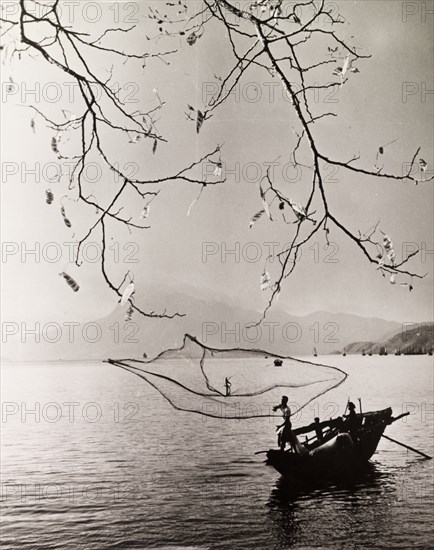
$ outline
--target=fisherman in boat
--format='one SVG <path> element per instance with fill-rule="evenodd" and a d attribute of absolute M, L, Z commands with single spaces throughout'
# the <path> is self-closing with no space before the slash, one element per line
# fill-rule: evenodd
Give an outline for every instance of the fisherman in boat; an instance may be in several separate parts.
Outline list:
<path fill-rule="evenodd" d="M 315 420 L 315 431 L 317 438 L 318 441 L 322 441 L 323 439 L 323 435 L 322 428 L 320 424 L 320 420 L 319 417 L 315 417 L 314 422 Z"/>
<path fill-rule="evenodd" d="M 345 428 L 350 434 L 354 442 L 356 441 L 357 435 L 360 427 L 356 412 L 356 407 L 354 403 L 350 401 L 348 404 L 349 413 L 346 417 Z"/>
<path fill-rule="evenodd" d="M 226 377 L 225 380 L 226 396 L 230 396 L 231 392 L 231 384 L 228 377 Z"/>
<path fill-rule="evenodd" d="M 282 396 L 281 401 L 281 402 L 279 405 L 273 406 L 273 411 L 276 412 L 279 408 L 282 412 L 284 418 L 285 416 L 285 412 L 288 411 L 289 411 L 289 417 L 291 414 L 290 409 L 288 405 L 288 397 L 286 396 Z"/>
<path fill-rule="evenodd" d="M 278 436 L 278 445 L 283 452 L 287 443 L 291 444 L 291 448 L 295 450 L 294 441 L 295 436 L 292 432 L 292 425 L 290 419 L 291 415 L 291 411 L 288 405 L 288 396 L 282 396 L 281 403 L 273 407 L 273 411 L 275 412 L 280 409 L 283 415 L 284 421 L 281 425 L 277 426 Z"/>
<path fill-rule="evenodd" d="M 289 443 L 292 450 L 296 451 L 293 443 L 294 439 L 292 430 L 292 426 L 289 415 L 284 417 L 284 421 L 282 425 L 278 427 L 278 445 L 281 451 L 285 450 L 286 443 Z"/>

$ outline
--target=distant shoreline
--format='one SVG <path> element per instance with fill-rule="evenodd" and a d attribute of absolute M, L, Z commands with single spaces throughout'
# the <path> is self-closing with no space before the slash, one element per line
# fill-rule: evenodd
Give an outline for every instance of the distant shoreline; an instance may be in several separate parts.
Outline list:
<path fill-rule="evenodd" d="M 10 359 L 4 360 L 0 359 L 0 367 L 35 365 L 50 365 L 75 364 L 79 365 L 86 364 L 102 364 L 106 363 L 107 359 L 90 359 L 82 358 L 84 359 L 34 360 L 14 360 Z M 285 364 L 285 360 L 289 362 L 291 359 L 298 360 L 306 360 L 313 362 L 322 358 L 330 358 L 339 357 L 346 358 L 340 353 L 329 353 L 331 354 L 306 355 L 288 356 L 282 358 L 284 368 Z M 260 359 L 257 355 L 252 353 L 238 354 L 231 354 L 228 351 L 224 358 L 219 358 L 224 360 L 237 359 L 246 359 L 255 358 Z M 427 353 L 402 353 L 400 357 L 433 357 Z M 367 352 L 364 357 L 397 357 L 393 352 L 386 355 L 373 352 L 370 356 Z M 363 357 L 362 353 L 349 351 L 346 357 L 350 359 L 356 357 Z M 177 359 L 176 357 L 169 357 L 165 358 L 160 358 L 159 361 L 173 361 Z M 273 361 L 276 356 L 268 355 L 262 359 Z M 150 359 L 142 364 L 152 364 L 154 360 Z M 118 361 L 126 360 L 125 358 L 110 358 Z M 200 360 L 200 356 L 190 358 L 194 360 Z M 212 357 L 207 358 L 212 360 Z M 218 357 L 213 358 L 218 359 Z"/>

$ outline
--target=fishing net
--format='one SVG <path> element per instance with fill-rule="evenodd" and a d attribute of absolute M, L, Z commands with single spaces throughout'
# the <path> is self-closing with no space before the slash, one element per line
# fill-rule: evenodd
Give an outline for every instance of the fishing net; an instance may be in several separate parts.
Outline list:
<path fill-rule="evenodd" d="M 133 359 L 109 360 L 110 363 L 129 371 L 144 380 L 156 390 L 176 409 L 215 418 L 238 419 L 245 419 L 276 416 L 280 413 L 273 412 L 272 407 L 279 402 L 283 394 L 288 396 L 290 409 L 295 414 L 315 399 L 341 384 L 348 375 L 338 368 L 284 356 L 274 355 L 261 350 L 236 348 L 230 349 L 218 349 L 209 347 L 203 344 L 194 337 L 186 334 L 181 348 L 165 350 L 152 360 L 139 360 Z"/>

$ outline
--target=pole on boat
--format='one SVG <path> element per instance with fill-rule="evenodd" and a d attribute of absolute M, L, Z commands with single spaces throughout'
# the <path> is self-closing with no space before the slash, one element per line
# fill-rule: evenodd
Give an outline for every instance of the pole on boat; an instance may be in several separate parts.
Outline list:
<path fill-rule="evenodd" d="M 410 412 L 407 412 L 403 413 L 396 417 L 391 419 L 390 423 L 392 423 L 400 419 L 409 415 L 410 415 Z"/>
<path fill-rule="evenodd" d="M 360 414 L 362 414 L 362 406 L 361 399 L 362 398 L 358 397 L 359 404 Z"/>
<path fill-rule="evenodd" d="M 428 459 L 432 459 L 433 458 L 424 453 L 412 447 L 398 441 L 383 434 L 382 433 L 382 437 L 401 446 L 418 454 Z"/>

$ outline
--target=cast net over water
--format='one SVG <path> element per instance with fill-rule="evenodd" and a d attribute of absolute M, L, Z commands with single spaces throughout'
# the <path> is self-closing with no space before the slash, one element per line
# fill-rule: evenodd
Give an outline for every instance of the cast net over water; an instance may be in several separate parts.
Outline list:
<path fill-rule="evenodd" d="M 181 348 L 165 350 L 152 360 L 121 359 L 108 361 L 136 375 L 145 381 L 163 396 L 175 409 L 215 418 L 240 419 L 280 416 L 271 408 L 280 401 L 282 395 L 287 395 L 293 414 L 299 411 L 315 399 L 343 383 L 348 375 L 338 368 L 284 356 L 274 355 L 262 350 L 237 348 L 229 349 L 216 349 L 205 345 L 194 337 L 186 334 Z"/>

